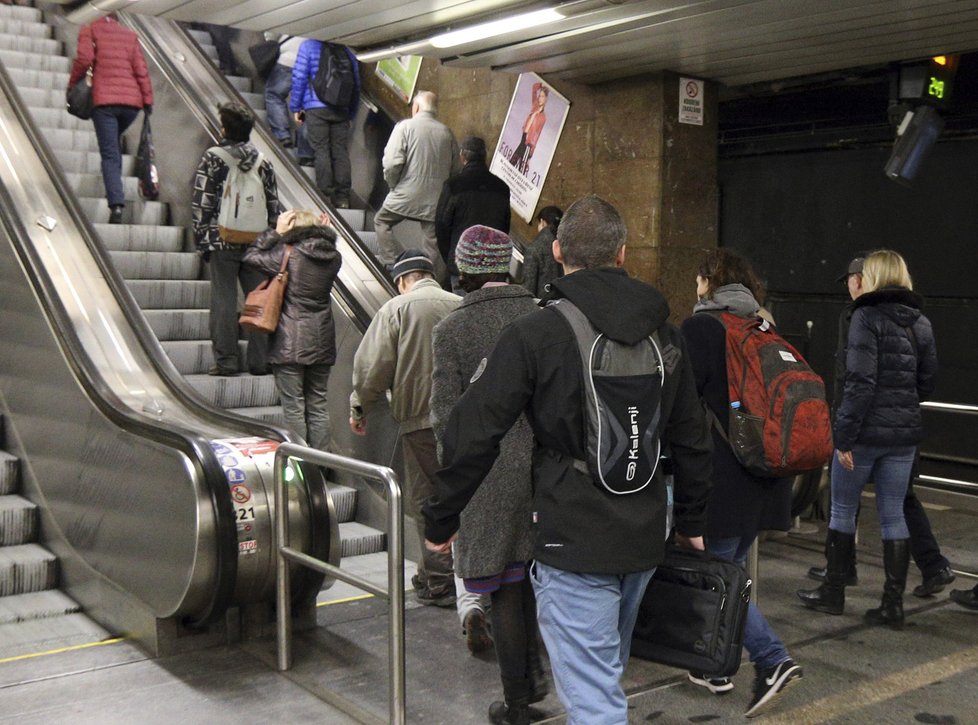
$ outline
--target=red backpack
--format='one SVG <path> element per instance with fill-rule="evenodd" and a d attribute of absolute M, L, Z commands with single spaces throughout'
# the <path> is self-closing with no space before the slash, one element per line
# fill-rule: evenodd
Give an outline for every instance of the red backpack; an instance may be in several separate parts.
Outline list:
<path fill-rule="evenodd" d="M 729 444 L 739 462 L 754 475 L 769 477 L 784 477 L 819 468 L 829 461 L 833 451 L 829 407 L 826 401 L 824 382 L 809 366 L 797 350 L 775 332 L 773 325 L 759 317 L 745 318 L 726 312 L 715 315 L 726 328 L 726 361 L 730 402 L 728 435 L 713 415 L 716 428 Z"/>

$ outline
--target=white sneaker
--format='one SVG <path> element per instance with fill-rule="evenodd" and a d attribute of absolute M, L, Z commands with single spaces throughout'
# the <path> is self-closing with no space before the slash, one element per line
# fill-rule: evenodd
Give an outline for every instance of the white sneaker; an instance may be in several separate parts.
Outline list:
<path fill-rule="evenodd" d="M 734 685 L 729 677 L 711 677 L 704 675 L 689 672 L 688 677 L 689 681 L 707 689 L 712 693 L 718 695 L 722 695 L 727 693 L 734 689 Z"/>
<path fill-rule="evenodd" d="M 803 677 L 803 669 L 790 658 L 783 661 L 776 666 L 765 670 L 757 668 L 752 701 L 745 714 L 746 717 L 754 717 L 790 685 Z"/>

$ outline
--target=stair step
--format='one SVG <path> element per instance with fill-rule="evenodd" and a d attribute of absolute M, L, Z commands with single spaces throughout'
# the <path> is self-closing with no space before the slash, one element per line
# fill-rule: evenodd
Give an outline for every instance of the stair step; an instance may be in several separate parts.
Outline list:
<path fill-rule="evenodd" d="M 70 116 L 65 109 L 66 105 L 65 98 L 65 89 L 46 89 L 19 87 L 17 90 L 26 105 L 33 112 L 37 110 L 50 110 L 57 109 L 63 112 L 65 116 Z M 83 122 L 91 125 L 90 120 Z"/>
<path fill-rule="evenodd" d="M 278 392 L 272 376 L 253 376 L 245 372 L 234 377 L 229 377 L 202 375 L 188 375 L 184 377 L 205 399 L 222 408 L 272 407 L 279 403 Z"/>
<path fill-rule="evenodd" d="M 225 78 L 232 87 L 242 93 L 251 93 L 253 90 L 253 83 L 252 79 L 245 76 L 237 76 L 225 75 Z"/>
<path fill-rule="evenodd" d="M 354 521 L 339 524 L 341 543 L 341 557 L 347 557 L 375 553 L 386 550 L 386 533 Z"/>
<path fill-rule="evenodd" d="M 92 120 L 81 119 L 67 113 L 62 104 L 58 107 L 41 107 L 35 106 L 30 108 L 31 115 L 38 126 L 50 129 L 93 130 Z"/>
<path fill-rule="evenodd" d="M 253 109 L 264 109 L 264 96 L 263 94 L 248 92 L 242 92 L 240 93 L 246 105 Z"/>
<path fill-rule="evenodd" d="M 193 28 L 185 28 L 186 31 L 195 42 L 203 48 L 206 48 L 207 46 L 214 47 L 211 35 L 206 31 Z"/>
<path fill-rule="evenodd" d="M 37 38 L 50 38 L 52 33 L 51 28 L 43 23 L 29 20 L 11 19 L 0 17 L 0 32 L 9 35 Z"/>
<path fill-rule="evenodd" d="M 30 69 L 49 72 L 70 74 L 73 60 L 58 54 L 44 54 L 36 52 L 7 49 L 0 45 L 0 60 L 8 70 L 15 69 Z"/>
<path fill-rule="evenodd" d="M 357 503 L 357 493 L 356 489 L 343 485 L 330 483 L 329 488 L 334 504 L 337 521 L 341 523 L 349 522 L 355 519 Z"/>
<path fill-rule="evenodd" d="M 19 482 L 19 458 L 4 451 L 0 451 L 0 495 L 5 495 L 10 494 L 18 490 Z"/>
<path fill-rule="evenodd" d="M 379 245 L 377 241 L 377 233 L 373 231 L 361 231 L 356 232 L 358 237 L 366 248 L 367 248 L 375 255 L 379 255 Z"/>
<path fill-rule="evenodd" d="M 190 281 L 199 280 L 201 259 L 198 254 L 187 252 L 114 251 L 110 253 L 117 270 L 126 280 L 185 280 Z"/>
<path fill-rule="evenodd" d="M 44 591 L 9 596 L 0 598 L 0 625 L 62 616 L 78 612 L 82 609 L 76 602 L 59 590 L 52 589 Z"/>
<path fill-rule="evenodd" d="M 279 404 L 274 406 L 270 406 L 239 408 L 228 408 L 229 412 L 279 426 L 287 427 L 284 417 L 283 410 Z"/>
<path fill-rule="evenodd" d="M 0 497 L 0 546 L 10 546 L 24 544 L 32 542 L 36 539 L 38 518 L 36 505 L 18 495 L 5 495 Z"/>
<path fill-rule="evenodd" d="M 24 544 L 0 548 L 0 597 L 50 589 L 56 587 L 57 577 L 57 561 L 53 555 L 37 544 Z"/>
<path fill-rule="evenodd" d="M 167 223 L 169 214 L 166 202 L 135 200 L 125 205 L 122 217 L 124 224 L 158 225 Z M 95 223 L 108 223 L 110 211 L 105 198 L 78 197 L 78 202 L 90 220 Z"/>
<path fill-rule="evenodd" d="M 0 48 L 26 53 L 32 53 L 50 55 L 62 55 L 62 42 L 57 40 L 48 38 L 36 38 L 4 33 L 0 33 Z"/>
<path fill-rule="evenodd" d="M 98 152 L 99 147 L 94 130 L 91 126 L 87 129 L 74 130 L 65 128 L 41 128 L 43 135 L 56 154 L 63 150 L 86 151 Z"/>
<path fill-rule="evenodd" d="M 159 310 L 144 310 L 145 316 L 151 328 L 160 341 L 181 340 L 209 340 L 209 311 L 205 309 L 161 309 Z"/>
<path fill-rule="evenodd" d="M 65 172 L 86 173 L 101 173 L 101 158 L 98 152 L 89 152 L 70 150 L 58 150 L 57 157 Z M 134 176 L 135 162 L 135 156 L 128 154 L 122 154 L 122 176 Z M 104 206 L 104 198 L 102 201 Z"/>
<path fill-rule="evenodd" d="M 203 374 L 213 365 L 212 344 L 209 340 L 177 340 L 161 342 L 161 346 L 173 364 L 182 375 Z M 239 346 L 243 360 L 245 343 L 241 341 Z"/>
<path fill-rule="evenodd" d="M 67 87 L 69 76 L 67 71 L 63 72 L 47 71 L 30 68 L 7 67 L 7 71 L 16 86 L 21 87 L 38 88 L 51 90 L 60 89 L 63 95 Z"/>
<path fill-rule="evenodd" d="M 127 280 L 127 285 L 135 298 L 140 308 L 144 310 L 176 309 L 188 309 L 205 310 L 209 309 L 210 282 L 206 280 Z"/>
<path fill-rule="evenodd" d="M 183 252 L 185 248 L 185 228 L 177 226 L 156 226 L 121 224 L 117 225 L 105 224 L 96 224 L 95 227 L 102 239 L 107 249 L 111 251 Z"/>
<path fill-rule="evenodd" d="M 365 227 L 365 211 L 361 209 L 337 209 L 339 214 L 355 231 L 363 230 Z"/>
<path fill-rule="evenodd" d="M 66 176 L 70 186 L 77 196 L 97 198 L 105 195 L 105 189 L 101 174 L 67 172 Z M 126 176 L 122 177 L 124 197 L 127 201 L 139 199 L 139 180 L 134 176 Z"/>
<path fill-rule="evenodd" d="M 43 22 L 43 17 L 42 13 L 39 9 L 31 7 L 18 5 L 0 5 L 0 21 L 17 20 L 22 22 L 37 23 Z"/>

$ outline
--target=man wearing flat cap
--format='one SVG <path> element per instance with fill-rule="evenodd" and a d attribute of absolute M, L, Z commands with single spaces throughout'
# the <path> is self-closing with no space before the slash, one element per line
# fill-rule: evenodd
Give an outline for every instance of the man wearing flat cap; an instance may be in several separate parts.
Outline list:
<path fill-rule="evenodd" d="M 421 557 L 413 583 L 419 603 L 452 608 L 456 599 L 451 554 L 440 554 L 427 550 L 424 545 L 424 524 L 420 506 L 433 491 L 432 481 L 439 466 L 430 416 L 431 381 L 433 368 L 432 341 L 434 326 L 458 306 L 461 298 L 442 289 L 434 277 L 434 265 L 423 249 L 408 249 L 397 258 L 390 271 L 400 295 L 385 303 L 374 316 L 355 355 L 353 369 L 353 390 L 350 403 L 350 426 L 357 435 L 367 435 L 367 415 L 390 393 L 390 413 L 399 426 L 404 465 L 405 497 L 405 513 L 414 518 L 421 547 Z"/>
<path fill-rule="evenodd" d="M 461 171 L 448 179 L 443 185 L 436 212 L 435 223 L 438 248 L 447 265 L 453 291 L 459 294 L 458 269 L 455 262 L 455 250 L 462 232 L 476 225 L 482 225 L 508 234 L 510 227 L 510 190 L 505 182 L 489 170 L 486 164 L 486 143 L 481 137 L 468 136 L 463 139 L 460 149 L 460 157 L 463 167 Z"/>

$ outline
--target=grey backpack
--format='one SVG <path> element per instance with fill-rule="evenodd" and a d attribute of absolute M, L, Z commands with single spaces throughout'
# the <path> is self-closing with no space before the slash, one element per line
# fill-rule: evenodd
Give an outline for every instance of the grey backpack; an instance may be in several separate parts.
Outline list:
<path fill-rule="evenodd" d="M 608 492 L 621 495 L 639 492 L 651 483 L 659 463 L 661 444 L 657 431 L 659 427 L 665 371 L 661 349 L 656 332 L 633 345 L 615 341 L 597 330 L 575 304 L 566 299 L 562 299 L 553 306 L 564 316 L 576 336 L 582 362 L 584 387 L 587 460 L 574 464 L 580 469 L 585 466 L 595 482 Z"/>

